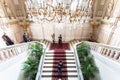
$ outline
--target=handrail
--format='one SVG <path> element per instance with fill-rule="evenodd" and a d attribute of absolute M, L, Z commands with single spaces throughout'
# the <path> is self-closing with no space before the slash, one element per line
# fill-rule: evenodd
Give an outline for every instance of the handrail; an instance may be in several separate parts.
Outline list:
<path fill-rule="evenodd" d="M 40 80 L 41 79 L 41 75 L 43 66 L 45 54 L 46 52 L 45 53 L 46 49 L 47 45 L 46 47 L 44 43 L 40 43 L 43 45 L 43 55 L 42 55 L 39 63 L 38 70 L 35 80 Z"/>
<path fill-rule="evenodd" d="M 112 46 L 100 43 L 91 42 L 87 41 L 82 41 L 82 42 L 76 43 L 74 46 L 75 58 L 76 56 L 77 67 L 80 67 L 80 65 L 77 52 L 76 48 L 77 46 L 78 45 L 83 42 L 87 43 L 89 44 L 91 49 L 97 52 L 102 54 L 107 55 L 107 57 L 108 57 L 112 59 L 116 60 L 120 60 L 120 48 L 116 47 L 112 47 Z M 78 72 L 82 74 L 78 75 L 81 79 L 82 80 L 84 80 L 81 69 L 78 69 Z M 110 56 L 108 56 L 108 55 L 109 55 Z"/>
<path fill-rule="evenodd" d="M 0 48 L 0 51 L 8 49 L 13 48 L 19 47 L 24 45 L 28 45 L 28 43 L 37 42 L 39 41 L 32 41 L 30 42 L 24 43 L 16 44 L 4 47 L 5 48 Z M 41 42 L 41 44 L 42 44 L 42 43 Z"/>
<path fill-rule="evenodd" d="M 79 80 L 84 80 L 82 72 L 80 68 L 80 63 L 78 57 L 77 50 L 76 49 L 77 45 L 81 43 L 80 41 L 80 43 L 76 43 L 74 46 L 75 57 L 76 59 L 75 58 L 77 66 L 77 70 L 79 74 L 78 75 Z"/>
<path fill-rule="evenodd" d="M 4 62 L 3 61 L 8 59 L 16 55 L 20 54 L 28 49 L 28 43 L 20 43 L 22 44 L 17 44 L 9 46 L 4 47 L 6 48 L 1 48 L 0 51 L 0 62 Z M 30 41 L 29 43 L 31 43 Z"/>
<path fill-rule="evenodd" d="M 90 45 L 91 49 L 101 54 L 102 55 L 106 56 L 104 57 L 108 57 L 108 58 L 118 62 L 120 62 L 120 48 L 116 47 L 113 47 L 109 45 L 99 43 L 95 43 L 86 41 L 84 41 Z"/>
<path fill-rule="evenodd" d="M 78 75 L 79 80 L 84 80 L 82 72 L 80 68 L 80 63 L 78 57 L 77 50 L 76 49 L 77 45 L 81 44 L 79 43 L 85 42 L 89 44 L 92 50 L 98 51 L 99 53 L 103 52 L 103 48 L 108 49 L 115 51 L 120 51 L 120 48 L 114 47 L 112 47 L 109 45 L 104 44 L 100 43 L 90 42 L 86 41 L 82 41 L 82 42 L 76 43 L 74 46 L 75 57 L 76 59 L 75 58 L 78 70 L 77 68 L 77 70 L 79 74 Z M 39 65 L 39 69 L 35 80 L 40 80 L 41 78 L 41 74 L 43 66 L 44 65 L 40 65 L 43 64 L 44 61 L 45 51 L 44 49 L 44 53 L 41 59 L 42 59 Z M 99 51 L 99 49 L 100 49 L 100 50 Z M 102 50 L 102 51 L 101 52 L 101 50 Z"/>
<path fill-rule="evenodd" d="M 24 43 L 12 45 L 10 46 L 6 46 L 5 48 L 1 48 L 0 51 L 0 60 L 1 62 L 1 58 L 6 58 L 2 60 L 6 60 L 6 59 L 18 54 L 22 53 L 23 52 L 28 50 L 28 45 L 33 42 L 37 42 L 41 44 L 42 46 L 43 44 L 43 56 L 42 54 L 41 58 L 39 62 L 38 71 L 36 77 L 36 79 L 34 80 L 40 80 L 41 76 L 40 73 L 41 75 L 43 65 L 42 65 L 44 61 L 45 51 L 45 50 L 47 46 L 46 47 L 44 43 L 41 43 L 37 41 L 34 41 L 30 42 Z"/>
<path fill-rule="evenodd" d="M 102 46 L 108 48 L 115 49 L 116 50 L 120 50 L 120 47 L 117 47 L 105 44 L 92 42 L 86 41 L 82 41 L 88 43 L 89 45 L 93 44 L 94 45 Z"/>

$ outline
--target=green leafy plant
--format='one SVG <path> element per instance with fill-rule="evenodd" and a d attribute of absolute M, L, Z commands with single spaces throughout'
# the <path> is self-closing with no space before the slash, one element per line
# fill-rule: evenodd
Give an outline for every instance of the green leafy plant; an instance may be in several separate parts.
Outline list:
<path fill-rule="evenodd" d="M 87 57 L 85 62 L 81 64 L 81 69 L 83 73 L 84 78 L 85 80 L 89 80 L 95 77 L 95 73 L 98 72 L 98 68 L 95 66 L 94 62 L 93 57 L 89 56 Z"/>
<path fill-rule="evenodd" d="M 43 52 L 43 46 L 39 43 L 35 42 L 37 43 L 31 43 L 29 46 L 29 52 L 30 52 L 33 57 L 34 55 L 37 59 L 41 59 L 40 58 Z"/>
<path fill-rule="evenodd" d="M 85 80 L 90 80 L 95 77 L 95 73 L 98 72 L 98 69 L 95 64 L 93 57 L 90 52 L 90 46 L 87 44 L 83 42 L 82 44 L 81 42 L 81 44 L 77 46 L 77 51 L 80 63 L 81 63 L 81 69 Z"/>
<path fill-rule="evenodd" d="M 24 72 L 25 77 L 30 78 L 30 80 L 35 80 L 35 76 L 36 76 L 39 64 L 39 61 L 43 52 L 43 46 L 40 44 L 36 42 L 31 43 L 29 45 L 29 49 L 28 47 L 30 55 L 29 56 L 27 60 L 27 61 L 24 62 L 23 70 Z"/>
<path fill-rule="evenodd" d="M 37 59 L 31 56 L 29 57 L 28 57 L 27 61 L 25 61 L 23 69 L 24 71 L 25 76 L 27 77 L 31 76 L 29 77 L 34 78 L 37 72 L 37 70 L 39 62 Z"/>

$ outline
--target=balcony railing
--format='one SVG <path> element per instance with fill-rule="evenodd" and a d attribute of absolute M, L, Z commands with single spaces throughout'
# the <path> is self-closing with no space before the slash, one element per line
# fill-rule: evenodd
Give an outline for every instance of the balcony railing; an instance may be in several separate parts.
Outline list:
<path fill-rule="evenodd" d="M 120 63 L 120 48 L 109 46 L 111 45 L 107 45 L 99 43 L 87 42 L 90 46 L 93 51 L 95 51 L 108 58 L 111 59 Z"/>
<path fill-rule="evenodd" d="M 37 41 L 34 41 L 30 42 L 18 44 L 13 45 L 5 47 L 6 48 L 1 48 L 0 50 L 0 64 L 3 65 L 1 63 L 4 63 L 6 60 L 6 62 L 10 60 L 8 59 L 15 57 L 13 56 L 18 56 L 20 54 L 24 54 L 24 52 L 29 52 L 28 49 L 28 45 L 33 42 L 39 42 Z M 41 57 L 39 64 L 38 71 L 36 77 L 37 80 L 39 80 L 41 72 L 42 65 L 43 63 L 44 53 L 46 48 L 45 44 L 41 43 L 39 43 L 43 45 L 43 55 Z"/>
<path fill-rule="evenodd" d="M 5 61 L 9 59 L 10 58 L 11 58 L 19 54 L 23 53 L 23 52 L 28 50 L 28 44 L 24 43 L 20 43 L 22 44 L 17 44 L 10 46 L 4 47 L 6 48 L 1 48 L 0 51 L 0 63 Z"/>
<path fill-rule="evenodd" d="M 77 52 L 77 48 L 76 48 L 78 44 L 82 43 L 80 42 L 74 45 L 74 47 L 75 56 L 76 60 L 75 58 L 77 66 L 77 70 L 79 74 L 78 73 L 79 80 L 84 80 L 82 72 L 80 68 L 81 65 L 80 64 Z"/>

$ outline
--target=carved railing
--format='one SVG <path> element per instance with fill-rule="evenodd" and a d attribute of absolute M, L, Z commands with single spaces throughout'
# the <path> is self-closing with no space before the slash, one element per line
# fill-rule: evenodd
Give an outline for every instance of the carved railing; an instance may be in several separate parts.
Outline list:
<path fill-rule="evenodd" d="M 17 56 L 17 55 L 22 53 L 28 50 L 28 44 L 24 43 L 20 43 L 22 44 L 17 44 L 10 46 L 4 47 L 6 48 L 1 48 L 0 51 L 0 63 L 5 61 L 15 56 Z"/>
<path fill-rule="evenodd" d="M 38 70 L 35 80 L 40 80 L 42 75 L 41 75 L 43 67 L 45 54 L 46 54 L 46 50 L 49 44 L 49 41 L 45 40 L 41 40 L 42 43 L 41 43 L 43 46 L 43 55 L 42 55 L 39 63 Z"/>
<path fill-rule="evenodd" d="M 43 55 L 42 55 L 39 63 L 38 70 L 35 80 L 40 80 L 41 79 L 41 75 L 43 67 L 45 54 L 45 49 L 46 51 L 47 46 L 44 45 L 46 44 L 41 43 L 43 46 Z"/>
<path fill-rule="evenodd" d="M 120 62 L 120 48 L 109 46 L 111 45 L 107 45 L 99 43 L 87 42 L 90 46 L 93 51 L 95 51 L 104 56 L 115 61 Z"/>
<path fill-rule="evenodd" d="M 80 68 L 81 65 L 80 64 L 77 51 L 77 48 L 76 48 L 79 43 L 80 45 L 81 42 L 77 43 L 74 45 L 75 59 L 76 57 L 75 61 L 76 59 L 77 69 L 78 74 L 79 72 L 78 76 L 79 80 L 84 80 L 82 72 Z"/>
<path fill-rule="evenodd" d="M 85 41 L 81 41 L 84 42 L 85 42 L 89 44 L 91 49 L 92 50 L 106 57 L 115 61 L 120 62 L 120 48 L 111 46 L 109 45 L 104 44 L 100 43 L 91 42 Z M 76 46 L 78 45 L 82 42 L 80 42 L 76 44 L 74 45 Z"/>
<path fill-rule="evenodd" d="M 23 53 L 26 51 L 28 52 L 28 45 L 33 42 L 37 42 L 39 41 L 34 41 L 30 42 L 18 44 L 13 45 L 5 47 L 6 48 L 1 48 L 0 51 L 0 63 L 4 63 L 4 61 L 6 61 L 13 57 Z M 45 50 L 47 46 L 45 46 L 45 44 L 39 42 L 39 43 L 43 45 L 43 55 L 42 55 L 39 63 L 38 70 L 36 77 L 36 80 L 40 80 L 41 75 L 40 77 L 40 75 L 42 71 L 41 68 L 42 70 L 42 65 L 44 61 L 42 60 L 44 60 L 44 56 Z"/>
<path fill-rule="evenodd" d="M 90 46 L 91 50 L 95 51 L 96 53 L 102 55 L 100 56 L 106 57 L 102 60 L 105 62 L 105 60 L 109 60 L 111 62 L 106 64 L 108 65 L 112 68 L 114 64 L 115 66 L 114 66 L 117 71 L 118 69 L 118 66 L 120 66 L 119 61 L 120 63 L 120 48 L 114 47 L 113 47 L 109 45 L 99 43 L 84 41 L 77 43 L 74 45 L 75 58 L 76 56 L 77 67 L 79 67 L 78 70 L 79 74 L 80 73 L 82 74 L 77 75 L 80 77 L 78 78 L 82 78 L 79 80 L 84 80 L 83 77 L 82 73 L 80 67 L 80 65 L 78 57 L 77 50 L 76 49 L 77 45 L 79 45 L 83 42 L 88 43 Z M 98 57 L 100 57 L 99 55 Z M 118 61 L 118 65 L 117 63 Z M 116 65 L 117 67 L 115 67 Z"/>

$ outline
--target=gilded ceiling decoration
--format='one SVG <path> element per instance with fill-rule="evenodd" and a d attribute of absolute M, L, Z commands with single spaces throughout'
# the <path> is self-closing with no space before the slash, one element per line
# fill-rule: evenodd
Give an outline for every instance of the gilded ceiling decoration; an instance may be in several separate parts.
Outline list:
<path fill-rule="evenodd" d="M 33 21 L 52 21 L 60 23 L 61 22 L 67 22 L 65 23 L 69 22 L 80 21 L 84 22 L 90 19 L 92 15 L 92 0 L 40 0 L 36 1 L 32 0 L 26 0 L 26 2 L 25 2 L 27 10 L 28 18 Z"/>

